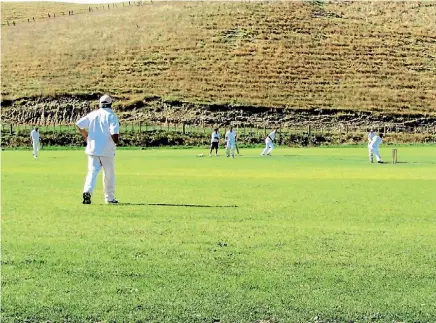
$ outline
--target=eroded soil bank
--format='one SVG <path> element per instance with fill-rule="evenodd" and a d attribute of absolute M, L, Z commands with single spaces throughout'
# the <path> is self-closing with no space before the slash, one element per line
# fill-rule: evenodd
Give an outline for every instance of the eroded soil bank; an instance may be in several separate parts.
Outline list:
<path fill-rule="evenodd" d="M 283 107 L 272 108 L 268 107 L 238 106 L 207 104 L 198 104 L 176 101 L 166 101 L 156 97 L 146 99 L 127 104 L 118 101 L 115 109 L 122 123 L 140 123 L 154 125 L 171 124 L 212 127 L 217 126 L 222 127 L 230 125 L 242 127 L 267 128 L 281 127 L 285 129 L 306 127 L 310 125 L 314 129 L 323 129 L 327 131 L 363 131 L 368 127 L 387 130 L 391 132 L 412 133 L 434 133 L 436 128 L 436 115 L 410 114 L 387 115 L 379 112 L 315 109 L 294 109 Z M 49 125 L 54 124 L 73 124 L 79 118 L 95 108 L 98 96 L 88 95 L 90 96 L 64 96 L 56 98 L 34 98 L 2 102 L 2 116 L 3 124 Z"/>

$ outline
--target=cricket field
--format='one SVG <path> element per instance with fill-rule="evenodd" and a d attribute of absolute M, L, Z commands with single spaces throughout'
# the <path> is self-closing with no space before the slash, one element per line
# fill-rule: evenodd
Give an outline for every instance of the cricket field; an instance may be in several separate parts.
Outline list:
<path fill-rule="evenodd" d="M 367 148 L 276 148 L 272 157 L 259 157 L 261 149 L 241 149 L 242 155 L 230 160 L 222 156 L 209 158 L 207 149 L 181 149 L 118 150 L 116 160 L 117 187 L 115 194 L 121 205 L 104 205 L 100 174 L 92 205 L 82 205 L 81 194 L 87 166 L 86 157 L 82 150 L 41 151 L 39 160 L 33 159 L 30 151 L 2 151 L 2 310 L 2 322 L 269 322 L 436 322 L 436 147 L 398 147 L 399 164 L 392 165 L 390 160 L 391 148 L 384 146 L 380 151 L 388 164 L 368 164 Z"/>

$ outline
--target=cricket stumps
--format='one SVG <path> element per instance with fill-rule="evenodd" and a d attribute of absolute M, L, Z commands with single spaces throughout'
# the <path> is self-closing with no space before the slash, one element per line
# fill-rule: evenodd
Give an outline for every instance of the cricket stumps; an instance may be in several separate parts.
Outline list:
<path fill-rule="evenodd" d="M 398 162 L 398 158 L 397 149 L 395 148 L 393 149 L 392 150 L 392 163 L 395 164 Z"/>

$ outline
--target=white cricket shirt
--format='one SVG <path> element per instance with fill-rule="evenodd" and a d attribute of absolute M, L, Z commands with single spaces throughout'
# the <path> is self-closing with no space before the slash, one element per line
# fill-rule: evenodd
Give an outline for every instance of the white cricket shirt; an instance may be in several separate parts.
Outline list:
<path fill-rule="evenodd" d="M 368 135 L 368 142 L 371 143 L 373 139 L 376 135 L 374 132 L 369 132 Z"/>
<path fill-rule="evenodd" d="M 267 141 L 271 141 L 272 142 L 275 138 L 275 131 L 274 131 L 270 133 L 266 139 Z"/>
<path fill-rule="evenodd" d="M 33 142 L 38 142 L 40 138 L 39 132 L 35 130 L 32 130 L 31 133 L 31 137 Z"/>
<path fill-rule="evenodd" d="M 101 108 L 90 113 L 79 120 L 76 124 L 80 129 L 86 129 L 88 132 L 87 146 L 85 152 L 86 154 L 96 156 L 114 156 L 116 147 L 111 135 L 115 134 L 119 134 L 119 121 L 112 109 L 108 108 Z"/>
<path fill-rule="evenodd" d="M 234 132 L 227 131 L 226 135 L 225 136 L 228 142 L 231 143 L 235 143 L 235 137 L 236 137 Z"/>
<path fill-rule="evenodd" d="M 213 132 L 211 136 L 211 143 L 215 142 L 219 142 L 220 135 L 218 134 L 220 133 L 217 133 Z"/>
<path fill-rule="evenodd" d="M 382 138 L 378 137 L 380 136 L 375 135 L 372 140 L 370 144 L 370 148 L 373 149 L 378 149 L 380 144 L 382 143 Z"/>

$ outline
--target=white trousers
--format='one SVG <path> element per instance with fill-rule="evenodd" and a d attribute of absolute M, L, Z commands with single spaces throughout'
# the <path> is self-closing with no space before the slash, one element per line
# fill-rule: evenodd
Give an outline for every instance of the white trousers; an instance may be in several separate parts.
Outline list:
<path fill-rule="evenodd" d="M 114 156 L 96 156 L 88 155 L 88 172 L 85 181 L 83 192 L 87 192 L 92 194 L 96 184 L 97 175 L 103 167 L 103 182 L 104 196 L 106 201 L 111 201 L 115 199 L 115 181 L 114 160 Z"/>
<path fill-rule="evenodd" d="M 274 147 L 274 145 L 272 141 L 267 139 L 265 141 L 266 146 L 264 150 L 263 150 L 261 154 L 262 156 L 266 154 L 270 154 Z"/>
<path fill-rule="evenodd" d="M 39 147 L 39 141 L 33 141 L 33 155 L 34 157 L 38 157 Z"/>
<path fill-rule="evenodd" d="M 234 157 L 235 147 L 235 142 L 231 142 L 229 140 L 226 144 L 226 156 L 230 156 L 230 152 L 233 158 Z"/>
<path fill-rule="evenodd" d="M 377 148 L 369 148 L 369 161 L 372 162 L 373 162 L 373 155 L 375 155 L 377 161 L 381 161 L 381 157 L 379 151 L 379 149 Z"/>

